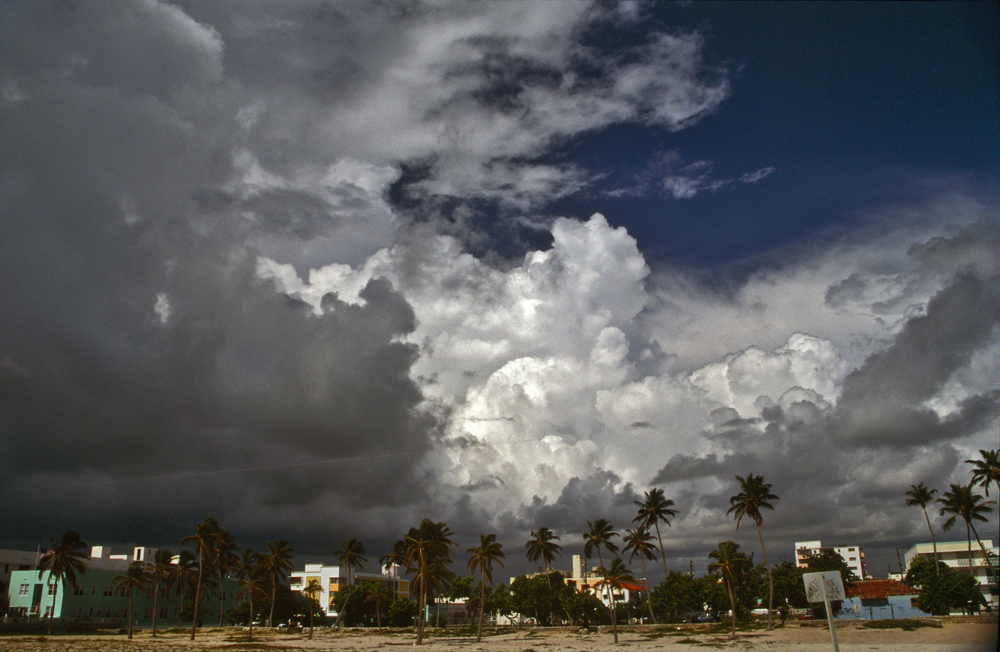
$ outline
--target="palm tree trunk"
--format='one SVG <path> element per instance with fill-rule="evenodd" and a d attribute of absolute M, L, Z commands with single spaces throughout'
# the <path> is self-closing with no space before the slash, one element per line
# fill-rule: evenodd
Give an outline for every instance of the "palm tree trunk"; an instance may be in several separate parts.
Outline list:
<path fill-rule="evenodd" d="M 313 638 L 314 621 L 313 618 L 313 606 L 310 600 L 309 610 L 310 618 L 310 622 L 309 639 Z"/>
<path fill-rule="evenodd" d="M 618 645 L 619 641 L 618 636 L 616 618 L 616 610 L 615 608 L 613 591 L 609 593 L 610 597 L 611 611 L 611 615 L 613 631 L 614 641 L 615 645 Z"/>
<path fill-rule="evenodd" d="M 970 533 L 971 522 L 967 519 L 967 529 L 968 551 L 968 568 L 970 576 L 974 578 L 975 576 L 973 569 L 973 561 L 971 549 L 971 531 Z"/>
<path fill-rule="evenodd" d="M 420 571 L 419 575 L 421 582 L 419 601 L 419 610 L 417 624 L 417 637 L 416 644 L 421 645 L 422 643 L 426 606 L 427 570 L 423 550 L 420 550 Z"/>
<path fill-rule="evenodd" d="M 273 616 L 276 597 L 276 588 L 278 581 L 276 574 L 273 574 L 272 579 L 272 584 L 271 603 L 269 612 L 268 623 L 269 628 L 273 627 Z"/>
<path fill-rule="evenodd" d="M 993 574 L 993 568 L 988 556 L 987 551 L 977 533 L 970 520 L 970 525 L 972 529 L 972 534 L 976 537 L 978 545 L 979 545 L 984 556 L 984 562 L 987 568 L 987 584 L 990 584 L 990 578 Z M 970 559 L 970 565 L 971 563 L 971 557 Z"/>
<path fill-rule="evenodd" d="M 926 507 L 922 506 L 925 515 L 925 519 L 927 523 L 932 539 L 932 543 L 933 547 L 935 564 L 935 572 L 938 576 L 940 573 L 938 566 L 939 562 L 935 536 L 933 533 L 933 529 L 929 521 L 929 517 L 927 513 Z"/>
<path fill-rule="evenodd" d="M 154 586 L 154 600 L 152 616 L 152 637 L 156 637 L 156 629 L 157 607 L 159 587 L 159 580 L 158 578 Z"/>
<path fill-rule="evenodd" d="M 253 590 L 251 588 L 249 598 L 250 609 L 249 616 L 249 641 L 252 642 L 253 638 L 254 611 L 253 604 Z M 251 581 L 254 578 L 250 578 Z"/>
<path fill-rule="evenodd" d="M 199 561 L 199 570 L 196 587 L 191 631 L 190 640 L 195 640 L 195 636 L 198 617 L 198 613 L 200 594 L 200 589 L 202 581 L 202 552 L 199 548 L 198 563 Z"/>
<path fill-rule="evenodd" d="M 757 527 L 763 555 L 768 576 L 769 584 L 769 601 L 768 614 L 767 631 L 772 631 L 773 587 L 773 579 L 771 570 L 769 565 L 759 523 Z"/>
<path fill-rule="evenodd" d="M 128 590 L 129 614 L 128 637 L 129 641 L 133 639 L 133 608 L 132 593 L 132 589 L 130 586 Z"/>
<path fill-rule="evenodd" d="M 651 600 L 651 593 L 652 592 L 648 591 L 647 602 L 649 606 L 650 615 L 654 625 L 657 624 L 653 610 Z M 647 590 L 648 588 L 648 579 L 643 557 L 640 554 L 640 560 L 642 565 L 644 578 L 646 578 L 647 584 Z"/>
<path fill-rule="evenodd" d="M 484 572 L 481 572 L 481 589 L 478 624 L 477 631 L 477 643 L 481 643 L 481 634 L 483 621 L 483 617 L 485 609 L 485 581 Z"/>
<path fill-rule="evenodd" d="M 220 558 L 219 565 L 220 563 L 220 569 L 219 576 L 220 574 L 219 591 L 220 598 L 219 613 L 219 627 L 222 628 L 223 626 L 223 620 L 224 604 L 225 592 L 223 586 L 224 575 L 221 566 L 222 562 Z"/>
<path fill-rule="evenodd" d="M 736 614 L 734 593 L 731 581 L 727 577 L 725 580 L 731 604 L 732 612 L 732 629 L 730 638 L 735 639 L 736 637 Z"/>
<path fill-rule="evenodd" d="M 655 528 L 656 530 L 661 552 L 661 558 L 663 566 L 664 576 L 664 580 L 667 575 L 667 569 L 666 564 L 665 553 L 660 532 L 658 525 L 658 521 L 654 521 Z"/>

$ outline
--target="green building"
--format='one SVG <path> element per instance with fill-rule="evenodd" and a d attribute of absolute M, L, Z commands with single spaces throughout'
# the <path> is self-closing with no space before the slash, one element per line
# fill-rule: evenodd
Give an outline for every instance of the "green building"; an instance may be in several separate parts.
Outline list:
<path fill-rule="evenodd" d="M 85 574 L 77 576 L 76 587 L 63 581 L 58 588 L 50 581 L 48 571 L 12 571 L 8 592 L 9 600 L 8 617 L 27 618 L 47 618 L 54 605 L 53 618 L 68 622 L 128 622 L 129 600 L 122 591 L 113 589 L 117 579 L 125 571 L 88 569 Z M 185 603 L 190 607 L 191 599 L 184 600 L 176 587 L 168 590 L 161 587 L 156 606 L 158 627 L 187 626 L 191 621 L 181 622 L 180 615 Z M 133 623 L 137 627 L 147 627 L 152 625 L 154 599 L 150 585 L 150 594 L 137 593 L 132 596 Z M 203 588 L 200 604 L 204 624 L 211 625 L 218 622 L 220 602 L 219 590 Z M 226 578 L 221 584 L 223 613 L 237 605 L 238 584 L 235 579 Z"/>

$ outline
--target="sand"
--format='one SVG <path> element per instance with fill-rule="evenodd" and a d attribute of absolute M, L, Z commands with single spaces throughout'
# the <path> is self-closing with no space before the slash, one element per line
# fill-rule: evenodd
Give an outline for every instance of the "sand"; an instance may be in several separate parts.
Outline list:
<path fill-rule="evenodd" d="M 173 630 L 152 639 L 148 631 L 137 632 L 131 642 L 122 634 L 59 635 L 51 637 L 3 635 L 0 639 L 0 652 L 169 652 L 222 650 L 309 651 L 365 652 L 369 651 L 392 652 L 415 648 L 413 631 L 388 631 L 316 629 L 312 639 L 308 639 L 308 630 L 300 633 L 256 629 L 253 643 L 247 642 L 247 631 L 239 628 L 201 630 L 195 642 L 189 641 L 189 635 Z M 830 634 L 823 622 L 790 623 L 771 632 L 760 630 L 742 632 L 733 640 L 704 626 L 628 628 L 619 632 L 620 648 L 645 652 L 689 652 L 700 649 L 733 650 L 737 652 L 825 652 L 833 649 Z M 994 652 L 997 648 L 997 623 L 995 619 L 972 622 L 947 622 L 910 631 L 899 629 L 866 629 L 856 622 L 840 622 L 836 630 L 842 652 Z M 588 630 L 521 628 L 485 635 L 480 644 L 464 630 L 429 630 L 421 647 L 424 652 L 583 652 L 612 649 L 614 644 L 610 628 Z"/>

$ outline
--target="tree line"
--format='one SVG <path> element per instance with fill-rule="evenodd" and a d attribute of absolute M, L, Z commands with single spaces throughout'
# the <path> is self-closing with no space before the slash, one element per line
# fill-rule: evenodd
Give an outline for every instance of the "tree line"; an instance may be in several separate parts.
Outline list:
<path fill-rule="evenodd" d="M 416 628 L 416 644 L 423 643 L 429 600 L 462 599 L 476 620 L 478 642 L 485 614 L 521 615 L 542 625 L 560 622 L 588 625 L 610 623 L 617 643 L 617 618 L 644 618 L 647 612 L 651 622 L 675 621 L 706 608 L 716 619 L 727 610 L 731 615 L 731 636 L 735 637 L 737 620 L 746 619 L 766 593 L 768 630 L 776 607 L 783 621 L 793 607 L 807 607 L 801 569 L 786 560 L 773 568 L 768 562 L 763 531 L 763 511 L 773 511 L 778 497 L 761 475 L 735 476 L 739 491 L 730 498 L 728 513 L 734 517 L 737 530 L 744 518 L 755 523 L 764 564 L 759 564 L 734 541 L 722 541 L 708 555 L 705 578 L 667 569 L 661 527 L 677 514 L 673 500 L 666 498 L 662 489 L 653 488 L 636 501 L 635 526 L 620 536 L 608 519 L 589 520 L 583 533 L 584 569 L 595 554 L 599 564 L 587 583 L 611 597 L 636 581 L 630 566 L 638 556 L 645 577 L 647 561 L 662 560 L 664 579 L 643 598 L 624 605 L 611 598 L 609 607 L 591 593 L 574 589 L 550 566 L 561 553 L 560 538 L 546 526 L 532 532 L 524 547 L 528 561 L 541 562 L 542 574 L 517 577 L 510 586 L 493 584 L 494 566 L 502 567 L 505 554 L 496 534 L 482 532 L 478 545 L 467 549 L 469 577 L 457 577 L 451 568 L 457 543 L 447 523 L 425 519 L 406 533 L 378 561 L 381 567 L 401 566 L 412 578 L 410 599 L 392 596 L 382 581 L 351 582 L 351 573 L 367 561 L 364 544 L 352 537 L 334 553 L 346 575 L 345 587 L 333 599 L 339 625 L 371 625 L 412 626 Z M 131 595 L 140 592 L 154 595 L 152 634 L 156 636 L 155 595 L 172 587 L 183 587 L 191 600 L 191 640 L 196 636 L 203 594 L 219 593 L 219 626 L 223 625 L 221 581 L 233 575 L 239 582 L 241 605 L 229 614 L 231 622 L 248 622 L 252 641 L 254 619 L 267 613 L 267 625 L 273 627 L 276 609 L 293 601 L 286 579 L 292 568 L 293 550 L 286 540 L 268 542 L 264 553 L 246 549 L 240 555 L 234 537 L 208 517 L 181 541 L 180 555 L 160 549 L 149 563 L 132 562 L 125 574 L 116 578 L 116 588 L 130 598 L 129 638 L 132 634 Z M 967 525 L 971 574 L 971 542 L 974 532 L 993 576 L 992 566 L 974 525 L 984 521 L 992 503 L 973 491 L 978 485 L 988 494 L 991 483 L 1000 486 L 996 451 L 981 451 L 983 460 L 966 460 L 974 467 L 969 485 L 954 484 L 938 499 L 940 515 L 949 515 L 942 528 L 949 531 L 961 518 Z M 975 588 L 954 579 L 954 571 L 937 560 L 936 540 L 931 528 L 936 560 L 931 573 L 921 560 L 912 565 L 906 580 L 923 587 L 923 609 L 933 613 L 976 606 Z M 76 532 L 68 531 L 42 556 L 39 573 L 49 570 L 54 581 L 76 585 L 76 574 L 86 572 L 86 546 Z M 857 579 L 844 560 L 833 551 L 824 551 L 806 560 L 810 571 L 840 570 L 846 579 Z M 310 619 L 310 638 L 323 587 L 313 579 L 300 591 Z M 921 483 L 906 491 L 907 505 L 920 505 L 930 528 L 927 506 L 937 492 Z M 613 539 L 621 537 L 622 549 Z"/>

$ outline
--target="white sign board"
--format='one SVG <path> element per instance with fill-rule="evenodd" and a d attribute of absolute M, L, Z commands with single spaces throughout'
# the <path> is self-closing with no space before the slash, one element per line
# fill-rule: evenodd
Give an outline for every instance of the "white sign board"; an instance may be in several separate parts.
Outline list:
<path fill-rule="evenodd" d="M 809 602 L 822 602 L 826 599 L 832 601 L 845 599 L 845 593 L 840 571 L 828 571 L 824 572 L 804 573 L 803 578 L 807 597 Z"/>

